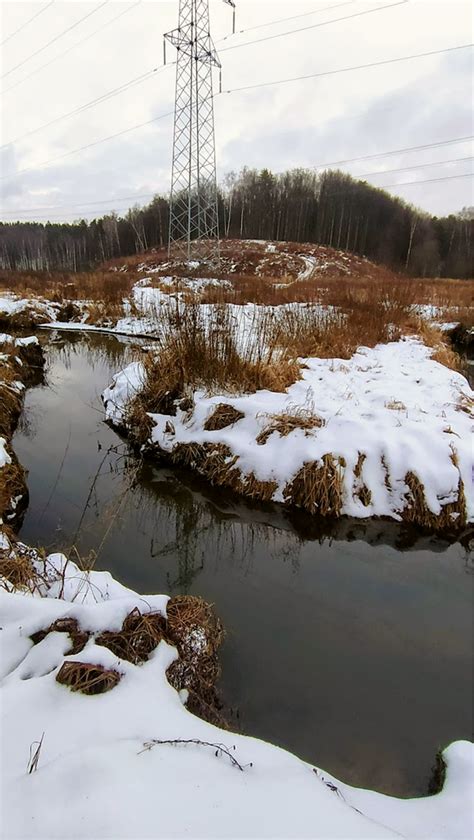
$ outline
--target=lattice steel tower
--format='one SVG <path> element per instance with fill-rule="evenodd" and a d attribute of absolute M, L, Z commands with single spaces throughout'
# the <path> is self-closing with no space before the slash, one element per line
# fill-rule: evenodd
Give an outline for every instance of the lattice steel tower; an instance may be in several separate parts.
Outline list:
<path fill-rule="evenodd" d="M 222 68 L 211 37 L 209 15 L 209 0 L 180 0 L 178 28 L 165 34 L 165 39 L 177 47 L 177 58 L 173 154 L 170 205 L 169 252 L 177 253 L 188 259 L 192 257 L 219 257 L 219 235 L 214 124 L 213 82 L 213 67 Z M 234 0 L 223 0 L 229 5 L 235 8 Z"/>

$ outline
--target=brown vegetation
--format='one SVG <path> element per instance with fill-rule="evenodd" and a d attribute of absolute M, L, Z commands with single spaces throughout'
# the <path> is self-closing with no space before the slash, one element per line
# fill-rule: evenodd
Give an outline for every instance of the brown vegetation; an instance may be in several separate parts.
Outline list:
<path fill-rule="evenodd" d="M 212 414 L 205 420 L 204 429 L 207 431 L 211 431 L 220 430 L 234 424 L 239 420 L 244 418 L 245 414 L 234 407 L 225 403 L 220 403 L 215 408 Z"/>
<path fill-rule="evenodd" d="M 303 429 L 307 435 L 312 430 L 316 428 L 321 428 L 324 424 L 324 420 L 315 414 L 311 410 L 300 408 L 291 413 L 285 413 L 269 415 L 269 422 L 262 430 L 257 437 L 256 440 L 259 445 L 264 445 L 272 434 L 276 432 L 282 437 L 286 436 L 296 429 Z"/>
<path fill-rule="evenodd" d="M 71 642 L 71 648 L 67 651 L 66 655 L 73 655 L 82 651 L 91 635 L 80 628 L 77 619 L 69 617 L 64 617 L 55 620 L 47 629 L 41 630 L 34 633 L 30 637 L 34 644 L 40 643 L 48 634 L 53 632 L 66 633 L 69 635 Z"/>
<path fill-rule="evenodd" d="M 96 644 L 107 647 L 118 657 L 136 664 L 146 661 L 151 653 L 163 638 L 166 638 L 166 621 L 162 613 L 154 612 L 143 614 L 136 607 L 125 619 L 120 631 L 105 631 L 95 638 Z"/>
<path fill-rule="evenodd" d="M 304 509 L 313 514 L 318 513 L 323 516 L 339 516 L 341 512 L 343 499 L 343 479 L 345 463 L 341 457 L 335 457 L 330 453 L 323 456 L 322 460 L 305 463 L 295 476 L 285 487 L 284 496 L 287 503 Z"/>
<path fill-rule="evenodd" d="M 1 586 L 10 590 L 24 590 L 33 591 L 36 587 L 38 580 L 38 575 L 32 561 L 31 552 L 24 550 L 22 546 L 15 545 L 15 539 L 13 533 L 10 527 L 2 524 L 0 532 L 3 537 L 7 539 L 7 548 L 0 548 L 0 578 L 2 579 Z"/>
<path fill-rule="evenodd" d="M 4 439 L 9 462 L 0 468 L 0 519 L 16 527 L 20 525 L 28 497 L 25 471 L 19 463 L 9 444 L 17 423 L 23 403 L 24 391 L 23 385 L 32 384 L 42 373 L 44 359 L 41 348 L 36 343 L 18 347 L 11 343 L 1 343 L 0 348 L 0 435 Z"/>
<path fill-rule="evenodd" d="M 461 478 L 459 478 L 456 500 L 443 505 L 438 515 L 432 513 L 427 506 L 423 483 L 419 479 L 417 475 L 410 471 L 404 476 L 408 489 L 405 497 L 407 503 L 402 512 L 404 521 L 413 523 L 427 529 L 447 533 L 463 529 L 466 525 L 467 520 L 466 505 L 464 485 Z"/>
<path fill-rule="evenodd" d="M 116 671 L 112 669 L 107 669 L 100 665 L 96 665 L 87 663 L 72 661 L 65 661 L 61 667 L 56 677 L 57 682 L 68 687 L 73 691 L 79 691 L 87 695 L 96 695 L 104 693 L 115 687 L 121 679 L 121 675 Z"/>

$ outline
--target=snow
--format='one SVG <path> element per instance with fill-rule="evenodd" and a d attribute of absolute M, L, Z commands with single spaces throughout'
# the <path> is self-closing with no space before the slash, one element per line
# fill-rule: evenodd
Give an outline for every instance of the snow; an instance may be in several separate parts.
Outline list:
<path fill-rule="evenodd" d="M 12 294 L 8 294 L 0 297 L 0 314 L 9 316 L 18 314 L 29 310 L 33 310 L 43 317 L 53 320 L 56 316 L 56 309 L 54 305 L 47 301 L 37 298 L 20 298 L 16 295 Z"/>
<path fill-rule="evenodd" d="M 47 580 L 40 594 L 0 591 L 0 700 L 2 836 L 6 838 L 142 838 L 373 838 L 468 838 L 471 818 L 471 784 L 473 768 L 473 745 L 458 741 L 445 752 L 448 768 L 445 789 L 436 796 L 405 801 L 346 786 L 287 752 L 255 738 L 220 730 L 187 712 L 178 693 L 167 682 L 165 672 L 178 653 L 163 640 L 143 665 L 131 665 L 95 642 L 95 633 L 119 627 L 131 608 L 166 613 L 167 596 L 140 596 L 120 585 L 106 572 L 84 573 L 58 553 L 45 561 L 35 560 Z M 55 681 L 64 659 L 113 667 L 121 676 L 120 683 L 104 695 L 86 696 Z M 91 636 L 84 650 L 75 655 L 67 655 L 69 640 L 65 633 L 53 632 L 35 646 L 29 637 L 60 617 L 74 617 Z M 28 773 L 32 753 L 42 739 L 37 769 Z M 227 749 L 243 769 L 233 764 L 219 746 Z M 177 739 L 179 744 L 156 744 Z"/>
<path fill-rule="evenodd" d="M 264 391 L 236 396 L 223 393 L 208 394 L 201 390 L 194 392 L 195 409 L 191 418 L 179 409 L 173 420 L 174 434 L 169 434 L 168 415 L 151 414 L 154 424 L 150 441 L 169 453 L 177 443 L 223 443 L 239 458 L 235 463 L 245 476 L 253 472 L 258 480 L 277 482 L 273 501 L 284 501 L 284 488 L 306 462 L 319 461 L 328 452 L 345 461 L 342 513 L 353 517 L 388 516 L 399 519 L 406 502 L 406 472 L 411 470 L 424 485 L 427 507 L 437 516 L 443 505 L 456 500 L 460 476 L 464 484 L 468 517 L 474 519 L 474 501 L 472 488 L 473 456 L 471 440 L 474 425 L 471 417 L 460 409 L 463 397 L 473 398 L 474 394 L 465 377 L 430 359 L 430 349 L 414 338 L 368 348 L 362 347 L 348 360 L 310 358 L 303 360 L 302 378 L 282 393 Z M 107 419 L 116 424 L 122 424 L 127 401 L 140 389 L 144 373 L 142 365 L 136 362 L 114 377 L 113 385 L 103 393 Z M 262 446 L 255 439 L 275 414 L 297 413 L 302 410 L 317 415 L 323 422 L 322 427 L 309 430 L 296 429 L 284 438 L 275 431 Z M 217 404 L 227 402 L 245 415 L 240 421 L 219 431 L 206 431 L 203 426 Z M 363 482 L 371 493 L 371 501 L 366 506 L 356 493 Z M 366 455 L 359 480 L 353 476 L 360 452 Z M 387 467 L 390 479 L 387 487 L 384 463 Z"/>
<path fill-rule="evenodd" d="M 7 443 L 6 439 L 4 437 L 0 437 L 0 469 L 7 465 L 11 463 L 11 458 L 8 452 L 6 447 Z"/>

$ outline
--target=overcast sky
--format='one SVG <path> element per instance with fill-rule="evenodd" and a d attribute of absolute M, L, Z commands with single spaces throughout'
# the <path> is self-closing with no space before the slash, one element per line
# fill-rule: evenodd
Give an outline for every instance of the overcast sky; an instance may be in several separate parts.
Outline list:
<path fill-rule="evenodd" d="M 163 64 L 162 34 L 177 25 L 179 0 L 68 2 L 1 2 L 1 52 L 2 98 L 0 219 L 30 218 L 68 220 L 98 216 L 114 208 L 119 212 L 135 202 L 127 197 L 168 192 L 173 122 L 170 116 L 77 153 L 66 153 L 169 112 L 173 108 L 175 67 L 171 65 L 117 96 L 25 137 L 22 136 Z M 215 99 L 216 143 L 219 177 L 247 166 L 281 171 L 292 167 L 307 167 L 472 135 L 472 48 L 387 65 L 220 95 Z M 237 0 L 237 35 L 231 36 L 232 12 L 221 0 L 210 0 L 212 33 L 223 63 L 223 86 L 226 90 L 472 43 L 471 3 L 460 0 L 376 0 L 316 0 L 276 2 L 269 0 Z M 406 185 L 406 181 L 420 181 L 473 172 L 472 160 L 442 163 L 474 154 L 470 141 L 351 163 L 339 168 L 381 186 L 400 184 L 389 191 L 430 212 L 443 216 L 474 203 L 472 177 Z M 303 31 L 243 47 L 248 42 L 305 27 Z M 45 45 L 90 12 L 94 13 L 44 49 Z M 388 170 L 414 166 L 418 168 L 394 172 Z M 172 46 L 167 48 L 170 62 L 174 59 Z"/>

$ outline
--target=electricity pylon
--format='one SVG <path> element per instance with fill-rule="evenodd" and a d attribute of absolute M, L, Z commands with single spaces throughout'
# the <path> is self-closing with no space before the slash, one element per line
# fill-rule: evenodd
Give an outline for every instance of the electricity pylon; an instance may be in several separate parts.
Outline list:
<path fill-rule="evenodd" d="M 178 28 L 165 34 L 165 39 L 177 48 L 175 110 L 172 172 L 170 202 L 169 251 L 188 259 L 195 256 L 208 258 L 219 257 L 219 237 L 212 72 L 214 67 L 222 68 L 211 37 L 209 15 L 209 0 L 180 0 Z M 234 31 L 235 27 L 235 5 L 233 0 L 223 0 L 234 9 Z"/>

